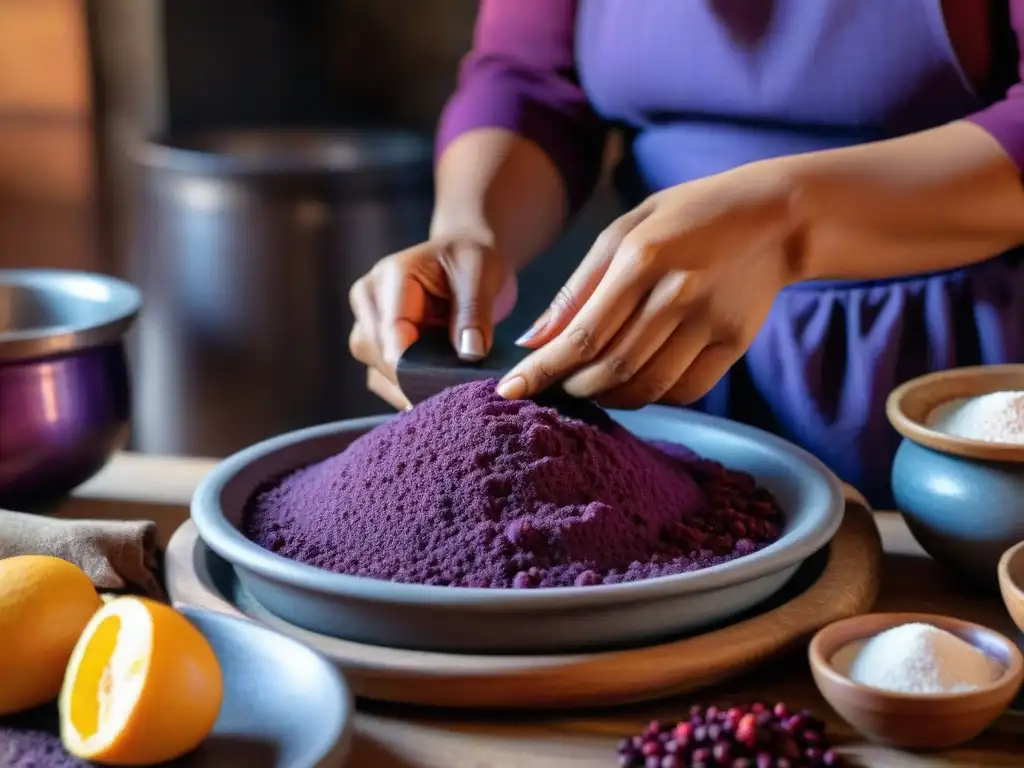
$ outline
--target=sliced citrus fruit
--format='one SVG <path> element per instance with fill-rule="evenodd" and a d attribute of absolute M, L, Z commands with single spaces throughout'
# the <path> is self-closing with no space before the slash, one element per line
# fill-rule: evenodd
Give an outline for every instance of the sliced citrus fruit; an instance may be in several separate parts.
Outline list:
<path fill-rule="evenodd" d="M 34 707 L 53 700 L 60 690 L 63 674 L 79 636 L 102 603 L 89 577 L 78 567 L 64 560 L 52 556 L 24 555 L 0 559 L 0 715 L 9 714 Z"/>
<path fill-rule="evenodd" d="M 91 619 L 70 657 L 59 701 L 61 737 L 67 751 L 80 758 L 110 765 L 146 765 L 171 760 L 196 748 L 212 729 L 219 712 L 223 694 L 222 674 L 216 656 L 203 635 L 183 616 L 166 605 L 142 598 L 122 597 L 105 604 Z"/>

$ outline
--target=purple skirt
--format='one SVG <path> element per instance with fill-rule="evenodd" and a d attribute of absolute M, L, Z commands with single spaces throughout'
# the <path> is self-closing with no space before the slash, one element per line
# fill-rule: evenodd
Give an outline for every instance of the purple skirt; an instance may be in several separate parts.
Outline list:
<path fill-rule="evenodd" d="M 889 281 L 817 282 L 791 287 L 779 296 L 761 332 L 747 354 L 695 408 L 763 428 L 800 445 L 823 460 L 843 480 L 858 488 L 876 508 L 891 508 L 890 472 L 899 437 L 885 416 L 885 401 L 891 390 L 903 382 L 929 372 L 970 365 L 1024 362 L 1024 257 L 1017 251 L 966 269 Z"/>

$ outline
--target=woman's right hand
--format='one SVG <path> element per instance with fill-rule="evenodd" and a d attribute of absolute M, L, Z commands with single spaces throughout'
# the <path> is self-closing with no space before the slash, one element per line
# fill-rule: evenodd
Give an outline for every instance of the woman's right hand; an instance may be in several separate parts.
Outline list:
<path fill-rule="evenodd" d="M 408 406 L 397 387 L 395 372 L 398 359 L 416 340 L 422 327 L 448 325 L 453 346 L 460 358 L 467 361 L 476 361 L 486 356 L 492 346 L 494 325 L 509 314 L 516 300 L 516 281 L 512 270 L 494 248 L 480 239 L 463 235 L 433 239 L 384 258 L 353 285 L 348 297 L 356 320 L 349 341 L 351 354 L 370 369 L 371 379 L 379 382 L 373 389 L 398 408 Z"/>

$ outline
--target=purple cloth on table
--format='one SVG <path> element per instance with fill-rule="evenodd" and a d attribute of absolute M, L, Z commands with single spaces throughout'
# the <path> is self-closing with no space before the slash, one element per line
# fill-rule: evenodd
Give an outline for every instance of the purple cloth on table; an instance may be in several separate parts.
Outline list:
<path fill-rule="evenodd" d="M 978 63 L 958 60 L 943 10 L 956 10 L 957 31 L 991 22 L 976 0 L 844 0 L 482 0 L 473 48 L 461 67 L 459 86 L 445 109 L 438 132 L 438 151 L 467 130 L 489 126 L 509 128 L 536 142 L 556 162 L 576 207 L 587 198 L 597 177 L 607 123 L 623 125 L 631 141 L 623 179 L 634 179 L 631 203 L 653 191 L 766 158 L 898 135 L 965 118 L 988 130 L 1024 170 L 1024 86 L 1014 85 L 1004 98 L 988 105 L 972 79 Z M 927 371 L 977 363 L 1024 362 L 1024 260 L 1013 253 L 964 270 L 894 281 L 805 284 L 783 292 L 749 353 L 698 407 L 766 427 L 811 450 L 877 504 L 891 504 L 888 474 L 897 439 L 884 416 L 884 397 L 895 384 Z M 1009 20 L 1018 39 L 1024 38 L 1024 0 L 995 0 L 1009 3 Z M 981 55 L 996 54 L 996 35 Z"/>

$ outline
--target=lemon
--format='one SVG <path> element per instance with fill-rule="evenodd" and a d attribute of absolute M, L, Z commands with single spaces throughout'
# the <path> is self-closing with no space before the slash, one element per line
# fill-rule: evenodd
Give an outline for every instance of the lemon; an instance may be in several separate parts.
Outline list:
<path fill-rule="evenodd" d="M 105 604 L 90 620 L 70 658 L 59 700 L 61 736 L 65 749 L 75 757 L 110 765 L 148 765 L 175 759 L 197 747 L 211 731 L 219 713 L 223 694 L 222 673 L 215 654 L 206 639 L 186 618 L 168 606 L 142 598 L 122 597 Z"/>
<path fill-rule="evenodd" d="M 81 569 L 61 559 L 47 556 L 29 555 L 0 559 L 0 715 L 13 713 L 40 705 L 55 698 L 59 692 L 65 668 L 81 632 L 102 602 L 89 578 Z"/>

